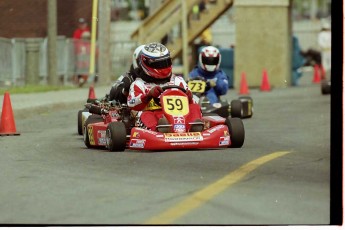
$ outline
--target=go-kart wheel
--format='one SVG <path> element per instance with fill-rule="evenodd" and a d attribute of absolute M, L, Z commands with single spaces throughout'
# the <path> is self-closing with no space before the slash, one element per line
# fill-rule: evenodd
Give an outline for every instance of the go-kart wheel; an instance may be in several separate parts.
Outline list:
<path fill-rule="evenodd" d="M 106 130 L 106 141 L 107 139 L 106 145 L 109 150 L 113 152 L 115 151 L 120 152 L 120 151 L 124 151 L 126 147 L 127 133 L 126 128 L 124 123 L 120 122 L 111 122 L 108 126 Z"/>
<path fill-rule="evenodd" d="M 253 99 L 249 96 L 242 96 L 238 98 L 241 102 L 242 103 L 243 113 L 241 118 L 251 118 L 253 115 L 254 108 L 253 107 Z"/>
<path fill-rule="evenodd" d="M 84 112 L 88 112 L 88 109 L 86 108 L 82 109 L 84 110 L 79 110 L 78 113 L 78 134 L 81 135 L 83 134 L 82 119 L 82 113 Z"/>
<path fill-rule="evenodd" d="M 230 135 L 231 145 L 228 147 L 233 148 L 238 148 L 242 147 L 244 142 L 245 136 L 245 132 L 243 123 L 241 119 L 239 118 L 231 118 L 227 117 L 225 123 L 228 127 Z"/>
<path fill-rule="evenodd" d="M 231 103 L 231 117 L 233 117 L 242 118 L 243 114 L 243 109 L 242 102 L 239 100 L 232 100 Z"/>
<path fill-rule="evenodd" d="M 90 143 L 88 130 L 87 126 L 90 124 L 100 122 L 104 121 L 103 120 L 103 119 L 100 115 L 96 115 L 92 114 L 94 115 L 90 115 L 86 120 L 84 124 L 83 130 L 83 137 L 85 145 L 89 148 L 91 148 L 93 147 Z"/>
<path fill-rule="evenodd" d="M 252 107 L 253 105 L 253 98 L 250 96 L 241 96 L 237 99 L 242 100 L 244 100 L 251 101 Z"/>
<path fill-rule="evenodd" d="M 321 83 L 321 92 L 323 95 L 330 94 L 331 92 L 331 82 L 328 80 L 322 80 Z"/>

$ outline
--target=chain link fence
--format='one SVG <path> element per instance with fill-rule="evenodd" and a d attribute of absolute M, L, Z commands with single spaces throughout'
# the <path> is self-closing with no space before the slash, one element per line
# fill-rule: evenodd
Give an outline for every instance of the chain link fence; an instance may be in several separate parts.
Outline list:
<path fill-rule="evenodd" d="M 57 42 L 57 74 L 64 85 L 72 85 L 76 83 L 74 81 L 77 75 L 89 75 L 90 41 L 76 40 L 63 37 L 58 37 Z M 25 70 L 27 50 L 26 49 L 26 39 L 20 38 L 7 39 L 5 38 L 0 38 L 0 87 L 18 86 L 22 86 L 26 84 Z M 121 75 L 124 71 L 128 70 L 131 63 L 131 54 L 135 47 L 136 43 L 132 42 L 113 42 L 111 45 L 111 65 L 114 78 L 116 78 Z M 47 38 L 39 40 L 39 80 L 40 84 L 46 84 L 48 72 L 48 45 Z M 96 75 L 97 73 L 97 66 L 96 68 Z"/>

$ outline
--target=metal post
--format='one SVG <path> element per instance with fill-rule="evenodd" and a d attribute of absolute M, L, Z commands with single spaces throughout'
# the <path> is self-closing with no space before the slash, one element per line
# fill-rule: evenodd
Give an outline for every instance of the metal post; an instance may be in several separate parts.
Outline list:
<path fill-rule="evenodd" d="M 92 11 L 92 19 L 91 34 L 91 38 L 90 57 L 90 61 L 89 74 L 92 75 L 95 73 L 95 62 L 96 40 L 97 22 L 98 21 L 97 14 L 98 4 L 98 0 L 93 0 Z"/>
<path fill-rule="evenodd" d="M 99 80 L 100 82 L 105 84 L 109 84 L 111 80 L 110 77 L 111 73 L 110 69 L 111 65 L 110 56 L 110 28 L 111 14 L 110 10 L 111 6 L 111 1 L 109 0 L 102 0 L 101 2 L 100 0 L 99 11 L 99 28 L 98 32 L 99 56 L 99 73 L 100 77 Z"/>
<path fill-rule="evenodd" d="M 33 38 L 30 38 L 26 39 L 26 63 L 25 67 L 26 77 L 25 83 L 29 85 L 35 85 L 39 84 L 39 51 L 40 39 Z"/>
<path fill-rule="evenodd" d="M 57 4 L 56 0 L 49 0 L 48 3 L 48 75 L 47 80 L 49 85 L 57 85 L 58 83 L 57 68 Z"/>
<path fill-rule="evenodd" d="M 186 2 L 185 0 L 181 0 L 182 12 L 182 16 L 181 14 L 182 20 L 182 50 L 183 68 L 183 75 L 185 79 L 188 79 L 189 77 L 189 71 L 188 52 L 188 36 L 187 19 L 188 15 L 187 14 L 187 7 Z"/>

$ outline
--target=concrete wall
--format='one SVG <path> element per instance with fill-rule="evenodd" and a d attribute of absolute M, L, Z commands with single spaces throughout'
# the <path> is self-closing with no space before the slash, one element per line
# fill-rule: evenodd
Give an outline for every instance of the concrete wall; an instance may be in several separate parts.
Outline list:
<path fill-rule="evenodd" d="M 241 73 L 245 71 L 247 82 L 249 87 L 260 87 L 262 80 L 262 72 L 266 68 L 271 87 L 284 87 L 290 85 L 291 73 L 291 36 L 290 5 L 289 0 L 243 0 L 239 1 L 235 1 L 236 10 L 235 14 L 236 26 L 235 71 L 234 85 L 236 89 L 240 86 Z"/>

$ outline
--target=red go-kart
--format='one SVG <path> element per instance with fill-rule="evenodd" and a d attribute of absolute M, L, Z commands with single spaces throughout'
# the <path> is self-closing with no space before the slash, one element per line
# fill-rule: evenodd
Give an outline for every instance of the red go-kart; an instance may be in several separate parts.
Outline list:
<path fill-rule="evenodd" d="M 178 86 L 167 86 L 163 88 L 164 92 L 161 95 L 158 103 L 161 107 L 167 123 L 163 124 L 158 124 L 156 132 L 134 125 L 140 122 L 133 122 L 131 126 L 122 121 L 121 115 L 115 118 L 111 118 L 111 113 L 103 112 L 104 121 L 94 123 L 86 121 L 85 125 L 84 140 L 87 147 L 98 146 L 104 146 L 111 151 L 123 151 L 127 148 L 137 150 L 159 150 L 182 149 L 219 148 L 231 147 L 236 148 L 242 147 L 244 142 L 245 134 L 243 123 L 240 118 L 225 118 L 215 115 L 203 116 L 200 121 L 192 121 L 188 120 L 189 108 L 189 103 L 185 89 Z M 190 125 L 193 129 L 187 130 Z"/>

